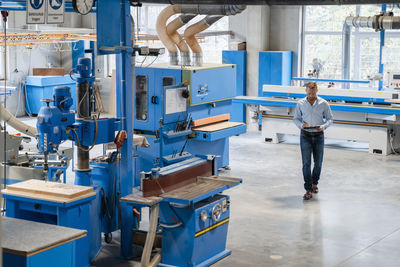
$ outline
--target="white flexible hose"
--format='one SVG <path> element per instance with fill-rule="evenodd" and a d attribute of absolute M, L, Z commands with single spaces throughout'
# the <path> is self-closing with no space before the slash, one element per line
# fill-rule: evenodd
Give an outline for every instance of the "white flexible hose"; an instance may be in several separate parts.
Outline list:
<path fill-rule="evenodd" d="M 7 110 L 4 107 L 0 102 L 0 120 L 4 121 L 18 131 L 34 138 L 37 133 L 37 129 L 34 127 L 28 125 L 18 119 L 14 116 Z"/>

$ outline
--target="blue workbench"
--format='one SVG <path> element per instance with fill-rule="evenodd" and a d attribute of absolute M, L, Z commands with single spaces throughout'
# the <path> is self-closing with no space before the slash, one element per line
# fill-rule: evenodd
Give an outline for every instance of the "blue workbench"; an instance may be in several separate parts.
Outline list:
<path fill-rule="evenodd" d="M 86 187 L 70 185 L 59 183 L 36 180 L 29 180 L 17 184 L 9 185 L 6 190 L 1 191 L 7 205 L 6 216 L 9 217 L 50 224 L 85 230 L 88 232 L 88 236 L 82 238 L 77 241 L 76 250 L 76 266 L 89 266 L 90 260 L 96 256 L 100 249 L 100 246 L 92 249 L 91 244 L 98 244 L 92 240 L 100 237 L 93 236 L 94 228 L 99 223 L 92 220 L 98 220 L 99 216 L 94 216 L 91 212 L 90 205 L 94 205 L 95 193 L 92 187 Z"/>
<path fill-rule="evenodd" d="M 58 226 L 11 218 L 2 217 L 2 234 L 3 266 L 8 267 L 67 267 L 78 266 L 75 264 L 76 254 L 76 242 L 86 236 L 86 231 Z"/>

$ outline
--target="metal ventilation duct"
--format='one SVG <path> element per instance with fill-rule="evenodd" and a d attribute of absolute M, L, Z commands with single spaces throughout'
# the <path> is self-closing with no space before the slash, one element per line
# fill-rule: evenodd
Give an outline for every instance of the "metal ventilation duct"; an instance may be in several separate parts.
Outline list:
<path fill-rule="evenodd" d="M 146 3 L 174 4 L 191 4 L 214 5 L 350 5 L 373 4 L 398 4 L 400 1 L 386 0 L 330 0 L 274 0 L 142 0 L 139 2 Z"/>

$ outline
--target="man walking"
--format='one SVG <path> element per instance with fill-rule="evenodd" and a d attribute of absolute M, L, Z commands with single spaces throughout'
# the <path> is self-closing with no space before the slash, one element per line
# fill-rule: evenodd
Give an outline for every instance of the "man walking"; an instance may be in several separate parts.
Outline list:
<path fill-rule="evenodd" d="M 322 166 L 324 147 L 324 131 L 333 123 L 333 118 L 331 110 L 327 101 L 317 96 L 318 90 L 317 84 L 314 82 L 309 82 L 306 86 L 306 98 L 300 99 L 297 104 L 294 116 L 294 122 L 301 132 L 300 139 L 300 143 L 302 159 L 302 169 L 304 180 L 304 187 L 306 191 L 303 198 L 305 200 L 312 198 L 312 192 L 318 193 L 318 183 L 320 176 Z M 311 154 L 315 164 L 311 173 Z"/>

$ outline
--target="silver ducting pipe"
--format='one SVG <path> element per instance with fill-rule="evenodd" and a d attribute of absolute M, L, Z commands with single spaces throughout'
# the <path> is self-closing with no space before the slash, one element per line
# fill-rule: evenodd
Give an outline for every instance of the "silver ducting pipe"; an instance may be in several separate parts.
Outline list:
<path fill-rule="evenodd" d="M 28 125 L 18 119 L 14 116 L 0 103 L 0 120 L 4 121 L 18 131 L 34 138 L 37 133 L 37 129 L 34 127 Z"/>
<path fill-rule="evenodd" d="M 225 16 L 235 15 L 240 13 L 244 10 L 246 9 L 246 5 L 217 5 L 213 4 L 215 5 L 182 5 L 181 8 L 181 13 L 189 13 L 203 15 L 227 15 Z"/>
<path fill-rule="evenodd" d="M 346 23 L 345 22 L 343 26 L 342 39 L 342 80 L 346 80 L 350 79 L 350 52 L 351 32 L 351 27 Z M 341 85 L 345 88 L 349 88 L 349 84 L 344 84 L 344 83 Z"/>
<path fill-rule="evenodd" d="M 186 24 L 192 19 L 198 15 L 192 14 L 183 14 L 168 24 L 167 28 L 167 32 L 171 39 L 172 39 L 179 49 L 181 57 L 181 65 L 185 66 L 189 66 L 190 64 L 190 55 L 189 48 L 185 41 L 182 37 L 177 31 L 177 30 Z"/>
<path fill-rule="evenodd" d="M 351 27 L 360 28 L 369 28 L 378 31 L 394 29 L 400 29 L 400 16 L 389 16 L 385 14 L 379 14 L 379 15 L 364 17 L 359 16 L 355 17 L 351 16 L 347 17 L 343 26 L 342 39 L 342 79 L 350 79 L 350 53 L 351 31 Z M 344 88 L 349 88 L 349 84 L 343 84 Z"/>
<path fill-rule="evenodd" d="M 141 0 L 141 3 L 148 3 L 171 4 L 187 4 L 216 5 L 350 5 L 373 4 L 398 4 L 400 1 L 388 0 L 297 0 L 236 0 Z"/>
<path fill-rule="evenodd" d="M 375 15 L 377 16 L 363 17 L 354 17 L 350 16 L 346 18 L 345 23 L 346 24 L 350 26 L 352 26 L 356 28 L 368 28 L 373 29 L 376 31 L 388 30 L 393 29 L 400 29 L 400 16 Z"/>
<path fill-rule="evenodd" d="M 211 16 L 209 15 L 200 21 L 192 25 L 186 29 L 184 33 L 184 37 L 187 43 L 191 49 L 193 54 L 193 65 L 196 66 L 202 66 L 203 61 L 202 58 L 202 50 L 195 36 L 195 34 L 197 34 L 205 30 L 211 26 L 211 25 L 219 20 L 225 16 L 219 15 L 215 15 Z"/>

